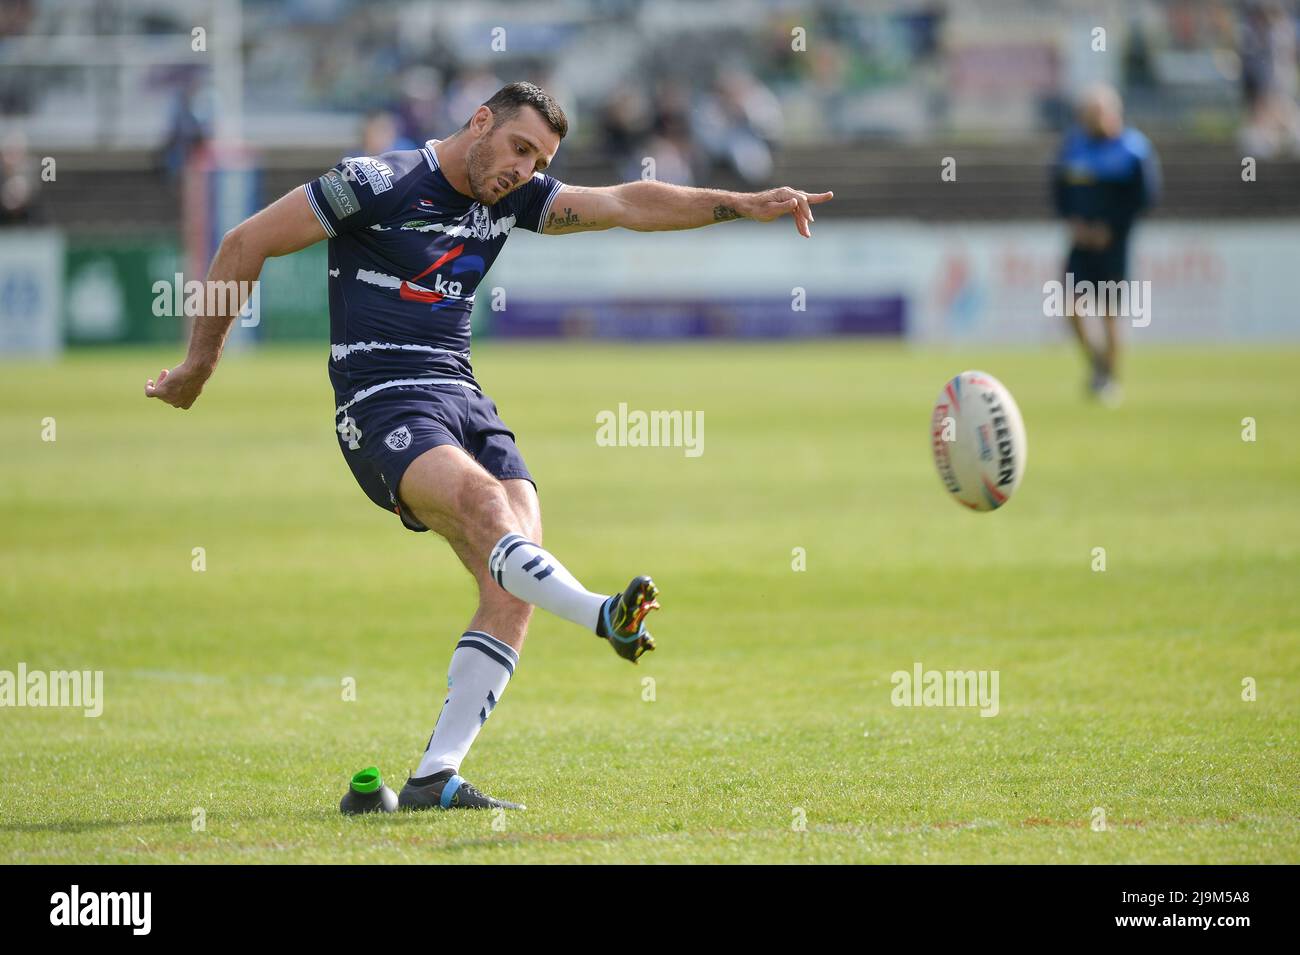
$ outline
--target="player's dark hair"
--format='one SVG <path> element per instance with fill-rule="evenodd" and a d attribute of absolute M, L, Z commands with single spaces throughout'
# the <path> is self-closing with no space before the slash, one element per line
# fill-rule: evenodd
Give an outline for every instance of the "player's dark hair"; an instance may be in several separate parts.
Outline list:
<path fill-rule="evenodd" d="M 502 88 L 483 104 L 492 111 L 494 118 L 494 128 L 515 117 L 522 107 L 529 106 L 536 110 L 555 133 L 563 140 L 568 131 L 568 120 L 563 110 L 550 94 L 534 84 L 522 81 L 509 84 Z M 468 120 L 463 128 L 468 128 Z"/>

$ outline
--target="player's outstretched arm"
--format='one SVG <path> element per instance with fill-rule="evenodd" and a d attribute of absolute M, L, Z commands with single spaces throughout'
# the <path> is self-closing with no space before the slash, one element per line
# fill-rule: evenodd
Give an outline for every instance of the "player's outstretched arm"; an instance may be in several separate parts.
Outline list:
<path fill-rule="evenodd" d="M 303 188 L 296 188 L 225 234 L 208 272 L 207 282 L 234 283 L 252 282 L 258 278 L 266 258 L 292 253 L 326 238 L 326 232 L 311 208 Z M 148 379 L 145 388 L 145 396 L 159 399 L 177 408 L 188 409 L 194 404 L 220 357 L 233 320 L 245 302 L 225 302 L 226 296 L 204 296 L 204 302 L 214 299 L 228 305 L 227 313 L 202 315 L 195 318 L 186 358 L 171 370 L 163 369 L 157 379 Z M 242 284 L 225 288 L 248 288 Z"/>
<path fill-rule="evenodd" d="M 545 234 L 567 234 L 620 227 L 636 231 L 660 231 L 689 229 L 744 218 L 767 222 L 789 213 L 801 235 L 811 238 L 810 224 L 814 221 L 811 206 L 833 199 L 833 192 L 815 194 L 787 187 L 780 187 L 756 193 L 741 193 L 681 186 L 650 180 L 596 188 L 564 185 L 557 194 L 541 231 Z"/>

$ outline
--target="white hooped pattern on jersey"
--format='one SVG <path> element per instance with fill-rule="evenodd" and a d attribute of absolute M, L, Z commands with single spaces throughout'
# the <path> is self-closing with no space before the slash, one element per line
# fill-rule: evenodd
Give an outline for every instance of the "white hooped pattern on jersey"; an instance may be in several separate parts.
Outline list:
<path fill-rule="evenodd" d="M 331 360 L 340 361 L 354 353 L 388 350 L 404 350 L 453 355 L 467 359 L 471 358 L 469 353 L 420 344 L 396 343 L 386 343 L 373 341 L 363 343 L 359 342 L 343 345 L 335 344 L 331 345 Z"/>

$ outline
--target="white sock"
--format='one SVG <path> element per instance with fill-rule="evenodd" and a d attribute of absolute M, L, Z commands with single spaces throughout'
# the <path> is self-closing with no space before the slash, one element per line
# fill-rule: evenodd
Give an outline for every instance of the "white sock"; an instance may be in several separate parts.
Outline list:
<path fill-rule="evenodd" d="M 420 763 L 413 777 L 420 778 L 447 769 L 456 772 L 485 721 L 499 701 L 518 661 L 515 649 L 483 632 L 470 630 L 464 633 L 453 653 L 448 672 L 448 692 L 441 712 Z"/>
<path fill-rule="evenodd" d="M 593 632 L 597 632 L 597 622 L 601 608 L 609 597 L 587 591 L 551 553 L 521 535 L 511 533 L 502 537 L 493 548 L 488 561 L 489 572 L 505 590 L 514 596 Z"/>

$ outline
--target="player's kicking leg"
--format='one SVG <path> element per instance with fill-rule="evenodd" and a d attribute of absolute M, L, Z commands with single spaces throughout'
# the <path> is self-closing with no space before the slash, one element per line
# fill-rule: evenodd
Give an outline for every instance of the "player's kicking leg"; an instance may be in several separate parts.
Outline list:
<path fill-rule="evenodd" d="M 528 480 L 498 481 L 458 447 L 442 446 L 426 451 L 409 466 L 402 479 L 399 494 L 406 507 L 428 527 L 446 538 L 479 584 L 480 606 L 452 656 L 447 699 L 420 765 L 398 798 L 403 808 L 522 808 L 481 794 L 458 775 L 459 765 L 501 695 L 520 658 L 532 603 L 592 630 L 632 662 L 655 645 L 644 627 L 644 616 L 657 606 L 657 589 L 648 577 L 636 578 L 624 594 L 609 597 L 587 591 L 553 556 L 540 547 L 541 525 L 535 490 Z"/>
<path fill-rule="evenodd" d="M 463 542 L 464 553 L 477 565 L 472 572 L 485 565 L 495 583 L 509 594 L 581 626 L 611 643 L 620 655 L 634 662 L 645 652 L 655 649 L 653 639 L 643 627 L 646 614 L 657 607 L 658 590 L 649 578 L 635 578 L 623 593 L 609 596 L 588 591 L 557 559 L 528 537 L 515 514 L 503 483 L 495 478 L 459 448 L 441 445 L 426 452 L 409 465 L 400 483 L 399 496 L 425 525 L 449 540 Z"/>

